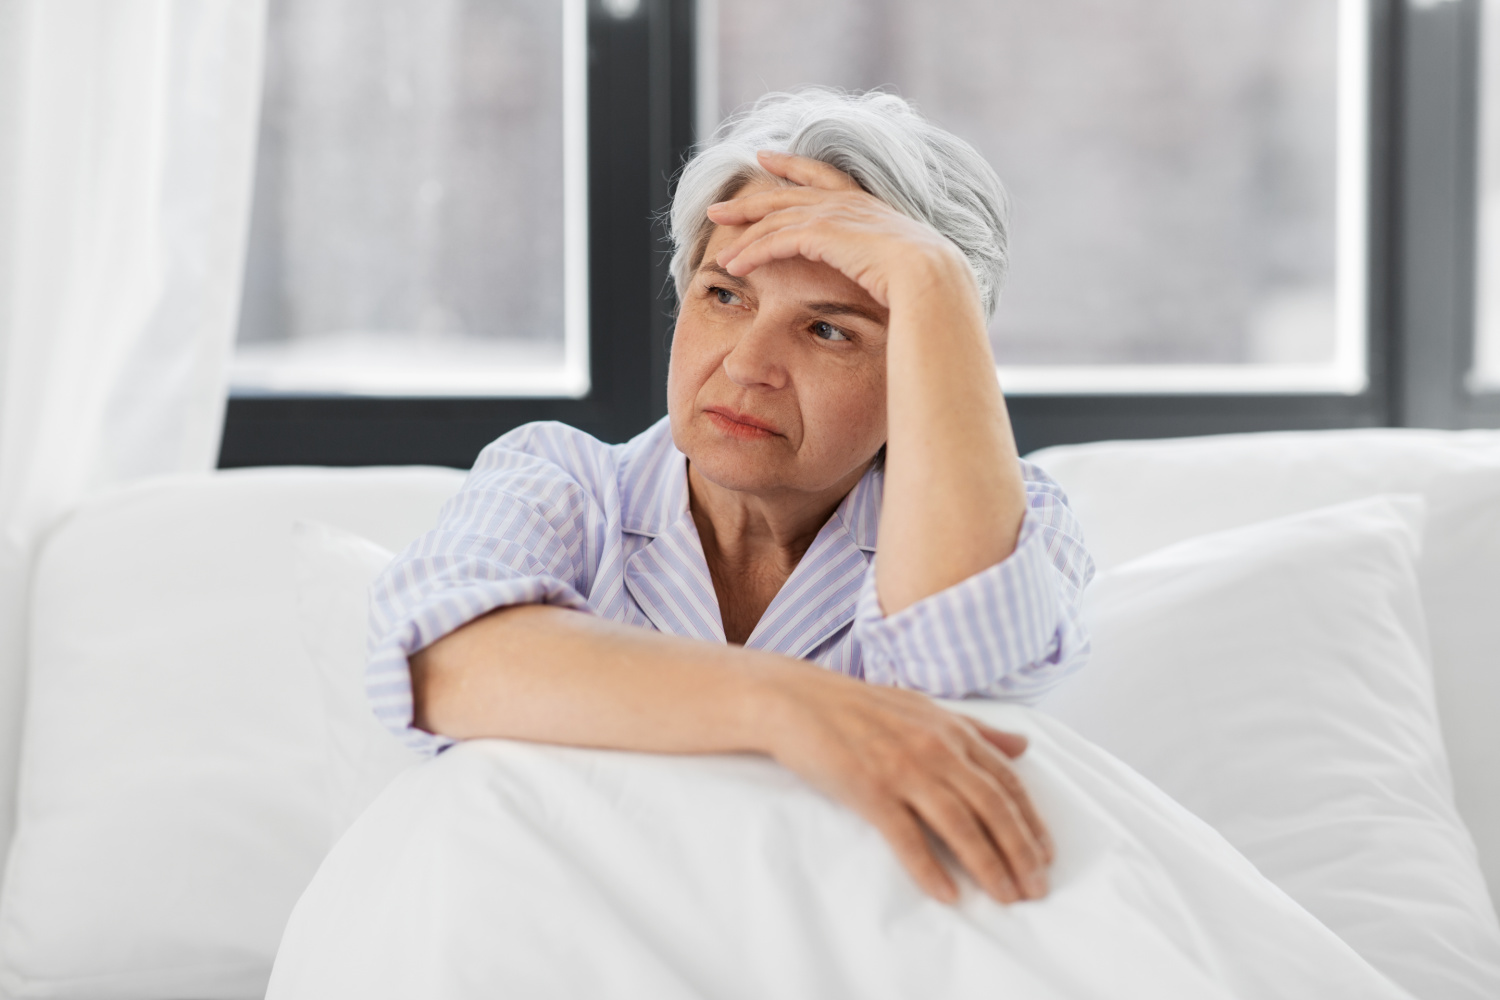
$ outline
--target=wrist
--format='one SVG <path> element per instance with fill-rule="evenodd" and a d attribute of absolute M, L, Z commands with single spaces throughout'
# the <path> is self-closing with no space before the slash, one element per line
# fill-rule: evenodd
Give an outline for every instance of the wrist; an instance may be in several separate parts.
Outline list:
<path fill-rule="evenodd" d="M 925 298 L 938 297 L 948 304 L 968 297 L 978 304 L 978 287 L 967 260 L 956 246 L 946 239 L 936 238 L 931 243 L 912 246 L 908 255 L 894 271 L 894 277 L 888 291 L 889 304 L 892 311 Z"/>
<path fill-rule="evenodd" d="M 739 664 L 742 685 L 740 723 L 746 748 L 778 760 L 790 733 L 795 727 L 799 700 L 796 693 L 799 681 L 807 671 L 819 669 L 777 654 L 762 653 L 757 651 L 749 661 Z"/>

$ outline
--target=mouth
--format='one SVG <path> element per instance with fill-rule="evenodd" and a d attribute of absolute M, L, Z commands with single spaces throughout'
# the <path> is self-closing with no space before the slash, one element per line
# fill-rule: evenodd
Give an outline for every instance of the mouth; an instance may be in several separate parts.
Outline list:
<path fill-rule="evenodd" d="M 757 440 L 780 435 L 777 431 L 767 423 L 725 407 L 709 407 L 704 411 L 710 422 L 719 430 L 740 440 Z"/>

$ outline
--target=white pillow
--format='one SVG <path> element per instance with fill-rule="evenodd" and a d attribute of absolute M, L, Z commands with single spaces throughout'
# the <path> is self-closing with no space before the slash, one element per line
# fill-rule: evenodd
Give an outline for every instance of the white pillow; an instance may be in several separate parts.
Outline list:
<path fill-rule="evenodd" d="M 1274 882 L 1415 997 L 1480 999 L 1500 996 L 1500 935 L 1468 835 L 1455 811 L 1433 700 L 1415 563 L 1424 505 L 1418 497 L 1386 498 L 1350 503 L 1184 541 L 1100 575 L 1089 590 L 1087 604 L 1095 641 L 1094 661 L 1050 696 L 1043 707 L 1131 765 L 1221 832 Z"/>
<path fill-rule="evenodd" d="M 316 669 L 321 691 L 327 737 L 330 839 L 335 841 L 398 773 L 426 758 L 408 749 L 376 720 L 366 700 L 363 680 L 368 636 L 368 593 L 373 582 L 394 557 L 390 551 L 362 537 L 321 523 L 298 521 L 293 530 L 298 599 L 298 625 L 300 637 Z"/>
<path fill-rule="evenodd" d="M 1164 441 L 1110 442 L 1052 448 L 1030 455 L 1063 485 L 1101 569 L 1195 535 L 1381 493 L 1422 493 L 1431 511 L 1421 566 L 1424 607 L 1433 643 L 1433 664 L 1440 718 L 1453 772 L 1457 806 L 1474 837 L 1492 900 L 1500 899 L 1500 739 L 1495 738 L 1494 714 L 1500 703 L 1500 578 L 1500 431 L 1460 432 L 1388 429 L 1235 435 Z"/>
<path fill-rule="evenodd" d="M 29 675 L 16 831 L 0 906 L 0 990 L 12 997 L 129 998 L 246 998 L 262 996 L 286 917 L 330 845 L 328 741 L 317 678 L 297 634 L 291 524 L 309 518 L 334 523 L 393 547 L 403 545 L 433 523 L 441 503 L 458 490 L 463 475 L 451 469 L 260 470 L 174 478 L 132 487 L 84 506 L 53 534 L 40 554 L 32 589 Z"/>
<path fill-rule="evenodd" d="M 1120 441 L 1051 447 L 1026 456 L 1059 481 L 1083 526 L 1091 554 L 1101 571 L 1178 541 L 1279 516 L 1381 494 L 1423 493 L 1439 478 L 1450 473 L 1500 464 L 1500 432 L 1458 432 L 1397 429 L 1257 433 L 1162 440 Z"/>
<path fill-rule="evenodd" d="M 1489 882 L 1492 904 L 1500 894 L 1500 740 L 1495 719 L 1500 707 L 1500 467 L 1453 473 L 1435 479 L 1429 489 L 1429 516 L 1419 568 L 1423 602 L 1429 628 L 1438 710 L 1452 768 L 1456 803 L 1479 847 L 1481 865 Z"/>

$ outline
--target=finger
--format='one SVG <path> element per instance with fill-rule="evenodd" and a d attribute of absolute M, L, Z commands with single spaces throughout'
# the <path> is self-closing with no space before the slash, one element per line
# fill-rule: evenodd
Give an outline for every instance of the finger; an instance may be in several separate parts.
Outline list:
<path fill-rule="evenodd" d="M 749 246 L 771 233 L 789 226 L 806 223 L 813 218 L 816 210 L 805 206 L 792 206 L 775 211 L 749 226 L 717 254 L 715 259 L 720 265 L 726 267 Z"/>
<path fill-rule="evenodd" d="M 1046 863 L 1050 864 L 1055 859 L 1055 842 L 1034 804 L 1023 782 L 1010 765 L 1008 759 L 995 750 L 990 741 L 974 741 L 972 757 L 999 785 L 1024 821 L 1032 836 L 1040 847 Z"/>
<path fill-rule="evenodd" d="M 991 841 L 998 847 L 1020 890 L 1027 898 L 1038 899 L 1047 894 L 1046 860 L 1044 850 L 1012 798 L 993 777 L 979 767 L 969 767 L 953 771 L 948 779 L 982 824 Z"/>
<path fill-rule="evenodd" d="M 1016 902 L 1022 897 L 1007 860 L 984 830 L 969 804 L 946 785 L 934 782 L 923 787 L 911 796 L 911 803 L 925 822 L 952 851 L 962 865 L 989 895 L 1004 904 Z"/>
<path fill-rule="evenodd" d="M 808 223 L 787 223 L 754 240 L 731 256 L 727 251 L 720 255 L 720 265 L 732 274 L 742 277 L 773 261 L 801 257 L 816 262 L 823 262 L 823 248 Z"/>
<path fill-rule="evenodd" d="M 829 199 L 829 191 L 806 187 L 782 187 L 762 191 L 710 205 L 707 211 L 710 219 L 717 224 L 729 226 L 748 224 L 760 220 L 772 212 L 792 206 L 813 204 Z"/>
<path fill-rule="evenodd" d="M 1029 744 L 1028 738 L 1021 734 L 1002 731 L 993 729 L 975 721 L 975 725 L 982 736 L 990 743 L 1011 759 L 1017 758 L 1024 754 Z"/>
<path fill-rule="evenodd" d="M 862 190 L 859 184 L 848 174 L 834 166 L 819 160 L 771 150 L 760 150 L 757 154 L 760 165 L 772 173 L 801 185 L 829 190 Z"/>
<path fill-rule="evenodd" d="M 885 805 L 870 807 L 861 810 L 890 844 L 898 860 L 922 890 L 940 902 L 951 904 L 958 901 L 958 890 L 954 881 L 935 856 L 919 823 L 909 809 L 894 800 Z"/>
<path fill-rule="evenodd" d="M 1000 785 L 1025 820 L 1033 835 L 1041 846 L 1048 864 L 1055 858 L 1055 844 L 1049 831 L 1024 784 L 1007 759 L 994 751 L 988 741 L 975 744 L 975 759 Z"/>

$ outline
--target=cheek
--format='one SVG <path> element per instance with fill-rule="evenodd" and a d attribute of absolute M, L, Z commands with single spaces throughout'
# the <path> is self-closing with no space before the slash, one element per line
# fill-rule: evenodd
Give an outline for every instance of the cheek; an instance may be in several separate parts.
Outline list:
<path fill-rule="evenodd" d="M 858 462 L 872 455 L 886 439 L 886 407 L 885 374 L 883 364 L 872 364 L 859 370 L 844 371 L 817 381 L 817 391 L 802 394 L 800 400 L 806 428 L 816 428 L 819 451 Z"/>
<path fill-rule="evenodd" d="M 701 388 L 717 367 L 718 356 L 711 336 L 706 335 L 702 325 L 685 312 L 680 316 L 674 330 L 669 357 L 668 386 L 668 400 L 669 412 L 674 415 L 687 411 Z"/>

